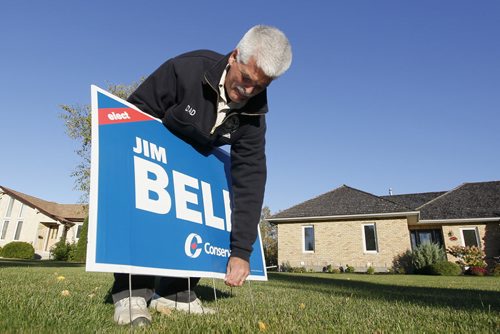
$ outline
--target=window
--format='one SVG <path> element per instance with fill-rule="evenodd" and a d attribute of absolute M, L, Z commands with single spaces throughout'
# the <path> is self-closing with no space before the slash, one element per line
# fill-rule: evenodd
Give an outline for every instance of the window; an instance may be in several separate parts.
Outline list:
<path fill-rule="evenodd" d="M 315 248 L 314 230 L 314 226 L 303 226 L 303 251 L 306 252 L 314 252 Z"/>
<path fill-rule="evenodd" d="M 480 245 L 477 230 L 476 228 L 463 228 L 461 229 L 462 235 L 463 245 L 466 246 L 475 246 L 479 247 Z"/>
<path fill-rule="evenodd" d="M 51 226 L 49 232 L 49 239 L 56 239 L 57 237 L 58 230 L 58 226 L 57 225 L 55 226 Z"/>
<path fill-rule="evenodd" d="M 1 234 L 0 239 L 5 239 L 7 230 L 8 229 L 9 221 L 7 220 L 5 221 L 4 222 L 1 230 Z"/>
<path fill-rule="evenodd" d="M 23 222 L 24 221 L 18 221 L 16 230 L 14 240 L 19 240 L 21 231 L 22 230 Z"/>
<path fill-rule="evenodd" d="M 23 210 L 24 212 L 24 207 L 25 207 L 23 203 L 21 203 L 21 206 L 19 212 L 19 216 L 17 217 L 22 218 L 24 213 Z"/>
<path fill-rule="evenodd" d="M 364 248 L 365 253 L 366 252 L 377 252 L 378 250 L 377 244 L 376 227 L 374 223 L 372 224 L 367 224 L 363 225 Z"/>
<path fill-rule="evenodd" d="M 443 246 L 443 242 L 442 231 L 439 229 L 432 229 L 428 230 L 410 230 L 411 244 L 413 250 L 421 244 L 426 243 L 435 243 Z"/>
<path fill-rule="evenodd" d="M 14 198 L 11 197 L 10 200 L 6 214 L 6 217 L 11 217 L 11 215 L 13 207 L 15 201 Z"/>
<path fill-rule="evenodd" d="M 76 239 L 79 239 L 81 234 L 82 226 L 84 225 L 78 225 L 76 235 Z"/>

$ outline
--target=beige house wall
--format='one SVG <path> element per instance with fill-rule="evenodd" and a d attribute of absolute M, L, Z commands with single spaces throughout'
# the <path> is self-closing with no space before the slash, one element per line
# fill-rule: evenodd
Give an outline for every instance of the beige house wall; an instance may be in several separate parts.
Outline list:
<path fill-rule="evenodd" d="M 395 256 L 411 248 L 407 218 L 392 218 L 390 219 L 376 219 L 322 222 L 278 223 L 278 260 L 280 264 L 288 263 L 293 267 L 303 267 L 319 271 L 325 266 L 331 264 L 334 268 L 341 266 L 345 268 L 347 264 L 355 267 L 357 271 L 365 271 L 369 266 L 373 266 L 380 272 L 392 266 L 392 262 Z M 377 238 L 378 252 L 368 252 L 364 251 L 363 225 L 375 223 Z M 315 252 L 303 252 L 303 226 L 314 226 L 315 242 Z"/>

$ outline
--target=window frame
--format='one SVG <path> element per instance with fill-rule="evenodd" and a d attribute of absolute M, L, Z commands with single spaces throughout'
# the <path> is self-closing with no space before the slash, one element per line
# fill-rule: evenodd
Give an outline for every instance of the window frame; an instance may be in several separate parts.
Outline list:
<path fill-rule="evenodd" d="M 302 228 L 302 252 L 305 253 L 315 253 L 315 240 L 314 225 L 303 225 Z M 312 243 L 312 250 L 306 250 L 306 232 L 305 232 L 307 228 L 311 228 L 313 232 L 312 237 L 313 238 Z"/>
<path fill-rule="evenodd" d="M 477 247 L 481 248 L 481 244 L 480 239 L 478 228 L 476 226 L 474 227 L 462 227 L 460 228 L 461 236 L 461 242 L 462 246 L 467 247 L 466 243 L 465 245 L 465 240 L 464 231 L 469 231 L 471 230 L 475 232 Z"/>
<path fill-rule="evenodd" d="M 371 254 L 375 254 L 379 253 L 378 237 L 376 223 L 375 222 L 371 223 L 362 224 L 362 234 L 363 252 L 366 253 Z M 374 237 L 375 245 L 375 250 L 367 250 L 367 241 L 366 237 L 365 228 L 367 226 L 373 226 Z"/>
<path fill-rule="evenodd" d="M 17 241 L 20 240 L 21 232 L 22 232 L 22 228 L 24 224 L 25 223 L 21 220 L 19 220 L 16 225 L 16 229 L 15 231 L 13 240 Z"/>

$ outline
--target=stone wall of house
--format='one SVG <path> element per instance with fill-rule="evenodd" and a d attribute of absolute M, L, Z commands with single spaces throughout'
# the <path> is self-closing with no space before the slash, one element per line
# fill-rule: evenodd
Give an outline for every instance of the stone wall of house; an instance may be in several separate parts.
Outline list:
<path fill-rule="evenodd" d="M 400 254 L 411 248 L 407 218 L 392 218 L 387 219 L 353 220 L 347 221 L 284 223 L 278 224 L 278 258 L 279 264 L 288 264 L 293 267 L 303 267 L 317 271 L 330 264 L 335 268 L 348 265 L 354 266 L 357 271 L 365 271 L 370 266 L 375 267 L 377 271 L 384 271 L 392 267 L 392 262 L 395 256 Z M 363 224 L 375 223 L 377 238 L 378 252 L 364 252 Z M 303 226 L 314 226 L 315 242 L 315 252 L 303 252 Z"/>

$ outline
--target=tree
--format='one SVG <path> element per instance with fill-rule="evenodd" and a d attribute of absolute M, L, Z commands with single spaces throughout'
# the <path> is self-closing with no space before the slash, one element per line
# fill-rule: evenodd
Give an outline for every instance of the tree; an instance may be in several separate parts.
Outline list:
<path fill-rule="evenodd" d="M 75 252 L 74 257 L 72 260 L 78 262 L 86 262 L 87 243 L 88 225 L 88 217 L 86 217 L 83 224 L 82 229 L 80 232 L 80 237 L 77 243 Z"/>
<path fill-rule="evenodd" d="M 262 210 L 260 224 L 259 223 L 261 235 L 264 253 L 266 260 L 266 266 L 272 266 L 277 265 L 278 261 L 278 245 L 277 230 L 276 225 L 269 222 L 265 220 L 271 216 L 271 212 L 269 207 L 265 206 Z"/>
<path fill-rule="evenodd" d="M 85 105 L 70 105 L 64 104 L 59 106 L 66 112 L 60 113 L 60 118 L 64 121 L 67 133 L 69 137 L 79 142 L 79 148 L 75 151 L 81 159 L 80 163 L 76 167 L 71 176 L 75 178 L 75 189 L 82 192 L 81 202 L 87 202 L 90 188 L 90 161 L 91 139 L 91 106 L 87 104 Z M 144 79 L 143 78 L 129 85 L 117 84 L 108 84 L 106 90 L 123 99 L 127 99 L 130 94 L 140 85 Z"/>

